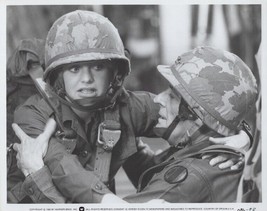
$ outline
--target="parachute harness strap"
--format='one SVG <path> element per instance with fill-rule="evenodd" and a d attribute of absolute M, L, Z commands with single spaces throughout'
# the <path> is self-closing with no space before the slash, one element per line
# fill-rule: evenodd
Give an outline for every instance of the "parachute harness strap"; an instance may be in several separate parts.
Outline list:
<path fill-rule="evenodd" d="M 112 156 L 112 153 L 113 149 L 119 140 L 121 135 L 121 125 L 119 119 L 119 110 L 118 106 L 114 106 L 116 107 L 112 109 L 105 110 L 104 115 L 104 120 L 103 122 L 99 124 L 98 130 L 97 145 L 96 156 L 95 160 L 94 173 L 99 176 L 99 177 L 102 182 L 107 184 L 109 180 L 109 176 L 110 164 Z"/>

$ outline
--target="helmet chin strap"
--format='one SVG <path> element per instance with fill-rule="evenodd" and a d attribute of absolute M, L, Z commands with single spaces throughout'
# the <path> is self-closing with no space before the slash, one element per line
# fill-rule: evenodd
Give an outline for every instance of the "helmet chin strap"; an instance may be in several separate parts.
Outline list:
<path fill-rule="evenodd" d="M 105 95 L 97 97 L 90 97 L 82 99 L 77 100 L 73 100 L 66 92 L 61 92 L 61 94 L 57 94 L 53 93 L 62 103 L 68 106 L 72 107 L 81 111 L 86 111 L 86 112 L 90 111 L 105 110 L 109 108 L 111 108 L 115 105 L 116 99 L 123 91 L 122 85 L 123 79 L 120 75 L 116 74 L 113 80 L 110 84 L 105 94 Z"/>
<path fill-rule="evenodd" d="M 186 128 L 186 131 L 183 136 L 178 139 L 180 140 L 177 140 L 173 143 L 172 143 L 175 147 L 179 148 L 183 148 L 187 145 L 191 145 L 194 141 L 195 144 L 196 139 L 200 136 L 203 131 L 204 127 L 205 129 L 206 127 L 200 119 L 199 118 L 194 121 L 195 122 L 191 126 Z"/>
<path fill-rule="evenodd" d="M 59 95 L 56 93 L 52 92 L 51 94 L 55 97 L 62 103 L 66 105 L 81 111 L 94 111 L 98 110 L 107 109 L 107 108 L 112 106 L 109 101 L 105 100 L 100 101 L 95 103 L 95 104 L 89 106 L 85 106 L 81 105 L 67 97 L 67 95 Z"/>
<path fill-rule="evenodd" d="M 185 120 L 187 119 L 182 120 L 182 118 L 178 115 L 173 121 L 170 125 L 166 130 L 162 137 L 163 139 L 168 140 L 169 144 L 175 147 L 179 148 L 183 148 L 194 140 L 200 135 L 200 131 L 203 126 L 204 126 L 202 121 L 199 118 L 195 119 L 190 119 L 195 122 L 194 123 L 186 128 L 183 136 L 181 136 L 180 134 L 179 139 L 171 140 L 170 137 L 175 128 L 177 127 L 180 122 Z"/>
<path fill-rule="evenodd" d="M 180 115 L 177 115 L 170 125 L 169 126 L 165 131 L 163 134 L 162 138 L 166 140 L 168 140 L 170 136 L 179 123 L 181 119 Z"/>
<path fill-rule="evenodd" d="M 67 99 L 72 102 L 75 103 L 76 103 L 81 106 L 86 106 L 84 107 L 95 104 L 99 102 L 104 102 L 105 98 L 105 96 L 95 97 L 90 97 L 76 100 L 72 100 L 69 95 L 66 94 Z"/>
<path fill-rule="evenodd" d="M 170 136 L 179 123 L 180 121 L 191 120 L 196 120 L 197 118 L 197 117 L 190 109 L 186 102 L 182 99 L 181 98 L 181 102 L 179 106 L 179 111 L 178 115 L 177 115 L 169 126 L 165 131 L 162 137 L 163 139 L 167 140 L 171 137 Z"/>

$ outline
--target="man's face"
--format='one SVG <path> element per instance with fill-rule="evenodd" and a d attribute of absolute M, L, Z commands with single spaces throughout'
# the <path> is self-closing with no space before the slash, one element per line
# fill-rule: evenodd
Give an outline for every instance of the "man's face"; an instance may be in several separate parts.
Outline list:
<path fill-rule="evenodd" d="M 91 98 L 104 96 L 108 88 L 111 81 L 116 70 L 116 65 L 110 61 L 97 61 L 93 62 L 86 62 L 71 64 L 66 66 L 63 71 L 63 78 L 65 86 L 66 94 L 74 100 L 78 100 L 86 98 Z"/>
<path fill-rule="evenodd" d="M 174 94 L 171 88 L 170 88 L 159 94 L 154 98 L 154 102 L 158 104 L 159 104 L 160 108 L 159 112 L 158 125 L 157 123 L 156 127 L 164 128 L 167 128 L 172 122 L 177 115 L 178 115 L 179 107 L 181 100 L 181 96 L 178 96 Z"/>

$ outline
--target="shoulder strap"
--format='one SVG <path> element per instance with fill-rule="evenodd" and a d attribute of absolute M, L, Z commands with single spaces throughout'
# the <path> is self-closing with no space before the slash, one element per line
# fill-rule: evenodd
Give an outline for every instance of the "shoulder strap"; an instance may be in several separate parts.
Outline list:
<path fill-rule="evenodd" d="M 195 146 L 201 149 L 199 150 L 191 150 L 194 152 L 188 152 L 187 148 L 182 149 L 178 151 L 171 156 L 170 156 L 168 160 L 173 159 L 180 159 L 180 158 L 184 159 L 190 157 L 192 157 L 208 153 L 221 153 L 230 154 L 238 156 L 243 156 L 245 155 L 245 151 L 228 146 L 224 145 L 211 145 L 209 141 L 204 141 Z"/>
<path fill-rule="evenodd" d="M 106 183 L 110 180 L 109 179 L 110 164 L 112 156 L 112 151 L 114 147 L 117 143 L 120 138 L 121 132 L 121 128 L 119 110 L 119 106 L 115 104 L 115 107 L 104 111 L 104 121 L 100 124 L 98 128 L 97 147 L 94 171 L 95 174 L 98 175 L 102 182 Z"/>
<path fill-rule="evenodd" d="M 62 117 L 59 104 L 60 106 L 59 100 L 52 96 L 54 95 L 50 94 L 52 93 L 52 88 L 46 83 L 42 80 L 43 70 L 41 66 L 39 66 L 35 68 L 31 68 L 29 71 L 29 74 L 33 81 L 37 89 L 42 96 L 54 112 L 56 120 L 61 130 L 64 131 L 64 127 L 62 123 Z"/>
<path fill-rule="evenodd" d="M 54 117 L 60 129 L 60 130 L 55 133 L 56 137 L 58 137 L 59 142 L 61 142 L 66 148 L 67 152 L 72 153 L 76 145 L 77 140 L 77 136 L 76 132 L 71 129 L 65 128 L 63 124 L 62 117 L 61 108 L 59 100 L 52 94 L 52 88 L 46 83 L 42 80 L 43 72 L 43 68 L 39 65 L 35 67 L 37 68 L 32 68 L 29 70 L 29 74 L 33 81 L 38 91 L 53 111 L 54 113 Z"/>
<path fill-rule="evenodd" d="M 244 156 L 244 152 L 229 146 L 221 145 L 210 145 L 210 142 L 206 141 L 204 141 L 200 143 L 195 147 L 201 148 L 201 150 L 192 150 L 191 152 L 186 148 L 180 150 L 171 155 L 167 160 L 159 164 L 148 169 L 140 176 L 138 184 L 138 188 L 137 192 L 139 192 L 144 188 L 143 181 L 147 181 L 147 177 L 151 177 L 151 173 L 153 174 L 154 171 L 157 171 L 162 169 L 169 164 L 175 162 L 180 162 L 185 159 L 187 158 L 199 156 L 203 155 L 207 153 L 221 153 L 232 154 L 236 156 Z"/>

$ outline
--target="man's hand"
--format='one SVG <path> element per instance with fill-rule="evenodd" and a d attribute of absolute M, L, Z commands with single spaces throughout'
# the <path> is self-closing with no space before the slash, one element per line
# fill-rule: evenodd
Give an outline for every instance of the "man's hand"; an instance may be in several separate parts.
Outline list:
<path fill-rule="evenodd" d="M 215 144 L 221 144 L 229 146 L 238 149 L 242 151 L 248 151 L 250 143 L 250 141 L 249 137 L 245 132 L 241 130 L 239 134 L 227 137 L 221 138 L 216 138 L 210 137 L 209 140 Z M 226 154 L 222 154 L 215 157 L 210 160 L 210 165 L 213 166 L 220 164 L 217 166 L 221 169 L 231 168 L 233 170 L 240 168 L 244 163 L 244 159 L 240 158 L 233 158 L 233 156 Z M 205 159 L 210 158 L 210 155 L 206 155 L 201 158 Z"/>
<path fill-rule="evenodd" d="M 21 141 L 21 144 L 16 143 L 13 145 L 13 149 L 17 152 L 17 165 L 18 167 L 23 173 L 26 176 L 37 171 L 43 167 L 44 165 L 43 158 L 45 155 L 47 151 L 48 147 L 48 143 L 50 138 L 54 132 L 56 128 L 56 123 L 54 119 L 50 118 L 47 123 L 45 127 L 44 132 L 42 133 L 36 138 L 35 139 L 30 137 L 16 124 L 12 124 L 12 127 L 14 131 L 17 136 Z"/>

